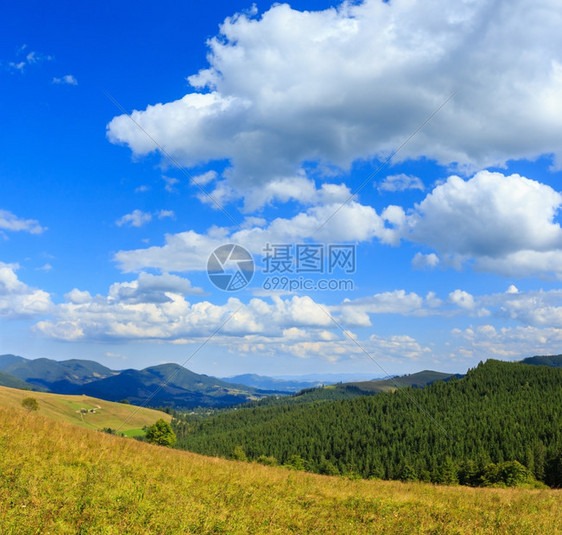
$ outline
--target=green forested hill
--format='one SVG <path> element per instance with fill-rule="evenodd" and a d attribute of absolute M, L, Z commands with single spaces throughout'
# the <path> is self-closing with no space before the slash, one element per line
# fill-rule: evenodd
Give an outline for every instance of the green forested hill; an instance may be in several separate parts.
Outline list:
<path fill-rule="evenodd" d="M 181 447 L 200 453 L 223 456 L 244 453 L 250 460 L 269 455 L 281 463 L 300 464 L 311 471 L 325 473 L 353 473 L 365 477 L 378 477 L 388 479 L 419 479 L 443 482 L 479 483 L 488 464 L 518 461 L 528 468 L 534 476 L 554 486 L 562 486 L 562 369 L 490 360 L 469 371 L 466 377 L 445 382 L 438 382 L 424 389 L 406 388 L 387 393 L 334 402 L 290 404 L 239 409 L 197 421 L 175 422 Z"/>

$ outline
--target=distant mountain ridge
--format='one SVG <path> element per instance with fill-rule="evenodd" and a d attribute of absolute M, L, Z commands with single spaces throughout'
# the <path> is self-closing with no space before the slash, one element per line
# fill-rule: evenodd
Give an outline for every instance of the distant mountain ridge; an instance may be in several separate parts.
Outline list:
<path fill-rule="evenodd" d="M 524 359 L 520 362 L 524 364 L 537 365 L 545 365 L 551 367 L 562 367 L 562 355 L 552 355 L 550 356 L 537 356 L 531 357 Z"/>
<path fill-rule="evenodd" d="M 149 406 L 170 406 L 176 408 L 193 408 L 201 406 L 217 407 L 238 404 L 264 397 L 275 392 L 261 390 L 237 384 L 228 383 L 216 378 L 205 375 L 195 373 L 176 364 L 163 364 L 141 370 L 127 369 L 117 375 L 84 385 L 77 390 L 88 395 L 114 401 L 125 399 L 134 404 L 140 404 L 150 400 Z"/>
<path fill-rule="evenodd" d="M 79 386 L 120 373 L 108 368 L 94 361 L 73 359 L 62 361 L 57 361 L 45 358 L 40 358 L 32 360 L 14 355 L 0 355 L 0 370 L 18 378 L 31 385 L 59 393 L 71 393 Z"/>
<path fill-rule="evenodd" d="M 320 381 L 303 381 L 282 379 L 275 377 L 265 376 L 254 374 L 242 374 L 226 378 L 222 378 L 222 380 L 228 383 L 242 384 L 248 386 L 259 389 L 283 391 L 288 393 L 297 392 L 303 389 L 321 386 L 323 383 Z"/>
<path fill-rule="evenodd" d="M 313 388 L 339 383 L 347 383 L 353 381 L 373 380 L 371 374 L 331 373 L 326 373 L 308 374 L 300 376 L 292 376 L 288 375 L 276 376 L 266 376 L 250 373 L 227 377 L 223 377 L 222 381 L 239 383 L 256 388 L 265 389 L 271 389 L 290 393 L 294 393 L 304 389 Z"/>
<path fill-rule="evenodd" d="M 412 374 L 375 380 L 332 384 L 319 387 L 306 388 L 290 396 L 279 399 L 264 400 L 260 405 L 270 405 L 297 404 L 310 402 L 347 400 L 363 396 L 369 396 L 408 387 L 424 388 L 440 381 L 448 381 L 454 378 L 463 378 L 462 374 L 452 374 L 427 370 Z"/>
<path fill-rule="evenodd" d="M 140 370 L 130 369 L 119 371 L 112 370 L 94 361 L 73 359 L 63 361 L 41 358 L 32 360 L 11 354 L 0 356 L 0 384 L 17 388 L 33 388 L 60 394 L 87 395 L 111 401 L 128 400 L 131 404 L 154 406 L 168 406 L 179 409 L 190 409 L 201 406 L 222 407 L 260 399 L 269 395 L 283 393 L 275 390 L 262 390 L 239 384 L 228 383 L 213 377 L 193 372 L 176 364 L 164 364 Z"/>
<path fill-rule="evenodd" d="M 425 370 L 411 374 L 377 380 L 345 383 L 343 384 L 353 386 L 367 392 L 380 392 L 392 390 L 399 388 L 410 386 L 417 388 L 422 388 L 430 385 L 437 381 L 448 380 L 452 378 L 460 378 L 464 376 L 463 374 L 454 374 L 441 372 L 430 370 Z"/>

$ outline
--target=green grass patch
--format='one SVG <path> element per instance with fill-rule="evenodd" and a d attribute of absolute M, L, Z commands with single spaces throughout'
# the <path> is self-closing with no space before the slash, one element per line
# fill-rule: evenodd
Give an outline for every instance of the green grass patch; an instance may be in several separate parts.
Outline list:
<path fill-rule="evenodd" d="M 141 428 L 137 428 L 139 429 L 130 429 L 122 433 L 127 437 L 144 437 L 145 435 L 145 431 Z"/>

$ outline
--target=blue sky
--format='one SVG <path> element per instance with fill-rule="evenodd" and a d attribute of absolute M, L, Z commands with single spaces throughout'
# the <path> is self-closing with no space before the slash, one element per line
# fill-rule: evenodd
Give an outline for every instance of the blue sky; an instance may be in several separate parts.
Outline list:
<path fill-rule="evenodd" d="M 556 1 L 396 2 L 367 1 L 349 3 L 306 1 L 284 4 L 228 2 L 121 2 L 118 6 L 87 2 L 18 2 L 3 6 L 0 18 L 0 140 L 0 351 L 29 357 L 90 358 L 117 369 L 178 361 L 199 372 L 220 376 L 249 372 L 274 375 L 351 372 L 382 376 L 430 368 L 461 373 L 486 358 L 512 359 L 562 352 L 562 230 L 560 226 L 562 143 L 562 12 Z M 229 243 L 240 245 L 254 257 L 255 277 L 240 291 L 228 292 L 214 286 L 207 274 L 207 261 L 214 249 Z M 265 273 L 264 249 L 270 243 L 291 253 L 288 272 Z M 297 250 L 324 251 L 324 273 L 297 272 Z M 356 268 L 327 270 L 331 245 L 353 247 Z M 336 286 L 332 291 L 317 288 L 320 279 Z M 239 264 L 232 261 L 224 268 L 233 275 Z"/>

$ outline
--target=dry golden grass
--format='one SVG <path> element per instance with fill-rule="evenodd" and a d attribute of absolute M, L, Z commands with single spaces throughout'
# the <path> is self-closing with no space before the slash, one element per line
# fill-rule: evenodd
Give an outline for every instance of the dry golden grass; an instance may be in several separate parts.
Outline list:
<path fill-rule="evenodd" d="M 0 387 L 0 407 L 21 408 L 22 400 L 28 397 L 35 398 L 38 402 L 39 408 L 38 413 L 57 420 L 70 423 L 94 430 L 108 428 L 116 429 L 121 426 L 120 431 L 127 434 L 131 432 L 140 431 L 145 426 L 152 425 L 159 417 L 171 422 L 171 416 L 156 410 L 137 407 L 125 404 L 111 402 L 87 396 L 64 395 L 29 391 L 4 387 Z M 79 409 L 94 409 L 95 413 L 82 414 Z"/>
<path fill-rule="evenodd" d="M 266 534 L 307 533 L 330 534 L 414 534 L 419 533 L 452 534 L 561 534 L 562 492 L 552 490 L 476 489 L 390 482 L 352 480 L 310 474 L 252 464 L 221 460 L 163 448 L 79 428 L 18 409 L 0 408 L 0 533 L 5 534 L 174 534 L 193 533 Z"/>

